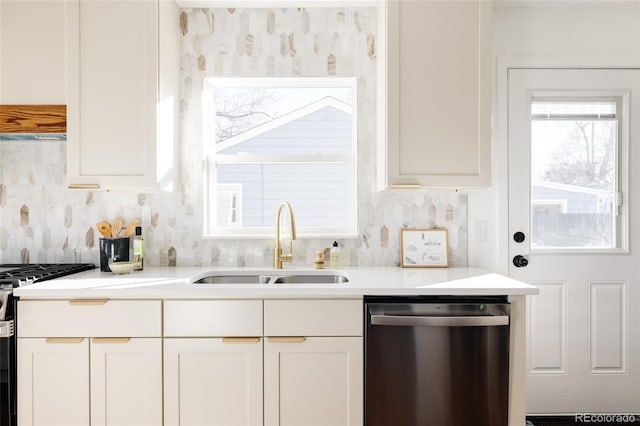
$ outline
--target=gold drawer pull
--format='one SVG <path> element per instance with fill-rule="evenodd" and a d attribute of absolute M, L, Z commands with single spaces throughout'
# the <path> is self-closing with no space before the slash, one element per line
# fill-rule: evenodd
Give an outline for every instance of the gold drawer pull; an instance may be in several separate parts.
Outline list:
<path fill-rule="evenodd" d="M 269 343 L 301 343 L 305 341 L 305 337 L 299 337 L 295 336 L 297 337 L 268 337 L 267 339 Z"/>
<path fill-rule="evenodd" d="M 104 305 L 110 299 L 73 299 L 68 301 L 69 305 Z"/>
<path fill-rule="evenodd" d="M 128 343 L 131 339 L 132 338 L 126 337 L 103 337 L 99 338 L 97 337 L 92 339 L 92 342 L 97 344 L 104 343 L 120 344 L 124 344 Z"/>
<path fill-rule="evenodd" d="M 51 337 L 45 339 L 46 343 L 82 343 L 84 339 L 85 338 L 79 337 Z"/>
<path fill-rule="evenodd" d="M 67 189 L 76 190 L 83 190 L 96 189 L 100 189 L 100 185 L 98 184 L 69 184 Z"/>
<path fill-rule="evenodd" d="M 238 343 L 255 344 L 260 342 L 260 338 L 258 337 L 223 337 L 222 341 L 224 342 L 222 343 L 227 343 L 231 344 Z"/>

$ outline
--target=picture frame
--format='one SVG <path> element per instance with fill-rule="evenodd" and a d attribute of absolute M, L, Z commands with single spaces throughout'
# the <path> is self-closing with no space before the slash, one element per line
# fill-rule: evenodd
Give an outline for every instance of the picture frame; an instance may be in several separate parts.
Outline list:
<path fill-rule="evenodd" d="M 432 228 L 430 229 L 402 229 L 400 241 L 401 251 L 401 267 L 405 268 L 418 267 L 437 267 L 448 268 L 448 234 L 447 229 L 441 228 Z"/>

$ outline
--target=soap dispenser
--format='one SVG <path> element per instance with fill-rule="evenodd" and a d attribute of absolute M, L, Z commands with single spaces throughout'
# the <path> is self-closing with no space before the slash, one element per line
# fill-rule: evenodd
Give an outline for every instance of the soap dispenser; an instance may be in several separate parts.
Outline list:
<path fill-rule="evenodd" d="M 135 235 L 133 238 L 133 252 L 134 270 L 143 270 L 144 254 L 144 240 L 142 234 L 142 229 L 140 226 L 136 226 L 135 231 Z"/>
<path fill-rule="evenodd" d="M 339 268 L 342 266 L 341 261 L 341 250 L 338 245 L 337 241 L 334 241 L 332 247 L 330 251 L 330 267 L 333 268 Z"/>

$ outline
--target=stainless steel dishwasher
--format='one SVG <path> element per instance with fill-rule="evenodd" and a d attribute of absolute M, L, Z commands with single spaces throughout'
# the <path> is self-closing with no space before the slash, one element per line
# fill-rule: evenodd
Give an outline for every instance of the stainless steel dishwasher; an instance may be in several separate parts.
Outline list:
<path fill-rule="evenodd" d="M 365 426 L 508 426 L 509 365 L 509 306 L 506 296 L 466 297 L 432 296 L 402 297 L 365 297 L 366 331 L 365 336 Z"/>

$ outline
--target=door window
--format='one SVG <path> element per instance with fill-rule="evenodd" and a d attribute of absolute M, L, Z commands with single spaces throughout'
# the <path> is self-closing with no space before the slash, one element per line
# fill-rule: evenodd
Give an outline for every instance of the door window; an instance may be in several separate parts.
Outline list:
<path fill-rule="evenodd" d="M 581 98 L 569 97 L 532 97 L 531 104 L 531 249 L 556 250 L 579 249 L 621 249 L 624 239 L 620 237 L 622 225 L 622 195 L 619 169 L 622 98 L 618 97 Z"/>

